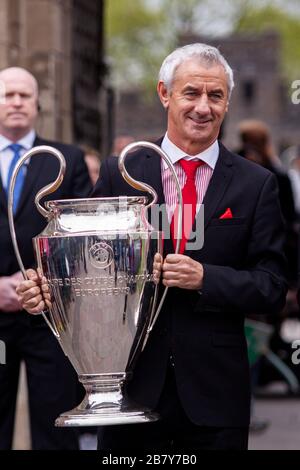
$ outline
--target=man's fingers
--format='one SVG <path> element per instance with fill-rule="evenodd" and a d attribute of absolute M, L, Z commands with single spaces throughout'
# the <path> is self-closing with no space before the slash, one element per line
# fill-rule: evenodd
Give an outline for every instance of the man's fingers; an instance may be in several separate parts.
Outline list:
<path fill-rule="evenodd" d="M 49 285 L 47 283 L 43 283 L 40 287 L 41 287 L 43 293 L 45 294 L 50 292 Z"/>
<path fill-rule="evenodd" d="M 38 295 L 32 298 L 27 299 L 23 304 L 26 309 L 29 308 L 29 309 L 34 308 L 42 302 L 43 304 L 43 298 L 41 294 Z"/>
<path fill-rule="evenodd" d="M 19 301 L 22 305 L 22 307 L 32 314 L 37 314 L 45 309 L 45 303 L 49 307 L 51 307 L 51 302 L 50 289 L 46 279 L 43 275 L 41 270 L 38 267 L 38 270 L 28 269 L 26 272 L 28 279 L 20 283 L 16 288 L 16 292 L 19 297 Z"/>
<path fill-rule="evenodd" d="M 26 310 L 31 314 L 38 314 L 42 312 L 44 310 L 45 306 L 43 301 L 40 301 L 36 306 L 32 307 L 25 306 Z"/>
<path fill-rule="evenodd" d="M 161 263 L 163 260 L 163 258 L 161 254 L 160 253 L 156 253 L 154 257 L 154 262 Z"/>
<path fill-rule="evenodd" d="M 166 280 L 172 280 L 170 279 L 177 280 L 179 278 L 180 274 L 179 272 L 169 271 L 163 273 L 163 279 Z"/>
<path fill-rule="evenodd" d="M 162 263 L 156 262 L 154 262 L 153 265 L 153 270 L 161 271 L 162 269 Z"/>
<path fill-rule="evenodd" d="M 175 264 L 181 262 L 179 261 L 183 261 L 187 256 L 180 254 L 168 254 L 165 259 L 165 263 Z"/>
<path fill-rule="evenodd" d="M 182 265 L 177 264 L 179 263 L 173 263 L 175 264 L 165 262 L 162 267 L 163 272 L 169 272 L 167 271 L 174 272 L 178 272 L 182 271 Z"/>
<path fill-rule="evenodd" d="M 32 280 L 37 282 L 39 279 L 38 273 L 34 270 L 33 269 L 30 269 L 26 270 L 26 273 L 29 280 Z"/>
<path fill-rule="evenodd" d="M 45 301 L 47 301 L 45 300 L 51 301 L 51 297 L 50 293 L 43 293 L 43 297 Z"/>
<path fill-rule="evenodd" d="M 160 253 L 156 253 L 154 257 L 153 266 L 153 275 L 154 281 L 157 285 L 159 283 L 161 275 L 163 259 L 162 255 Z"/>
<path fill-rule="evenodd" d="M 162 282 L 164 286 L 169 287 L 177 287 L 179 285 L 177 280 L 172 279 L 172 280 L 165 279 L 164 278 Z"/>
<path fill-rule="evenodd" d="M 160 271 L 162 268 L 163 258 L 161 254 L 157 253 L 156 253 L 154 257 L 153 268 L 153 269 L 158 270 Z"/>
<path fill-rule="evenodd" d="M 17 294 L 21 295 L 28 290 L 32 288 L 37 287 L 36 281 L 28 280 L 23 282 L 17 286 L 16 290 Z"/>
<path fill-rule="evenodd" d="M 33 287 L 24 291 L 20 297 L 21 297 L 22 302 L 26 302 L 25 303 L 29 300 L 33 299 L 38 296 L 41 296 L 42 298 L 40 287 L 38 286 L 34 286 L 36 287 Z"/>

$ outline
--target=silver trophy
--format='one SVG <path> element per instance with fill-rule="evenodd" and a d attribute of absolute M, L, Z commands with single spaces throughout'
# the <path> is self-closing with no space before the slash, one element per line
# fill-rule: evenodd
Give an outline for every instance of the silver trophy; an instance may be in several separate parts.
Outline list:
<path fill-rule="evenodd" d="M 127 154 L 139 147 L 146 147 L 155 150 L 167 164 L 173 174 L 177 189 L 179 206 L 177 252 L 180 244 L 182 203 L 180 188 L 176 173 L 168 157 L 157 145 L 147 142 L 139 142 L 128 145 L 122 152 L 118 162 L 120 171 L 125 180 L 136 189 L 150 193 L 152 200 L 147 204 L 147 197 L 122 197 L 48 201 L 45 208 L 40 205 L 40 199 L 56 190 L 62 182 L 66 164 L 63 156 L 58 150 L 48 146 L 35 147 L 23 155 L 14 169 L 9 190 L 8 210 L 11 235 L 18 262 L 25 279 L 26 274 L 17 243 L 13 217 L 13 192 L 18 171 L 26 160 L 37 154 L 49 153 L 57 157 L 60 163 L 60 170 L 57 179 L 38 192 L 35 199 L 36 208 L 49 221 L 44 231 L 33 239 L 34 250 L 38 266 L 46 277 L 50 287 L 52 306 L 48 313 L 41 312 L 56 338 L 75 369 L 86 391 L 85 399 L 74 409 L 59 416 L 56 421 L 56 426 L 82 426 L 124 424 L 155 421 L 159 418 L 157 414 L 133 403 L 123 394 L 124 384 L 134 372 L 134 365 L 144 347 L 162 306 L 167 290 L 165 290 L 157 308 L 158 284 L 153 275 L 153 264 L 154 254 L 162 252 L 162 233 L 154 229 L 147 221 L 147 211 L 157 200 L 157 195 L 153 188 L 130 177 L 125 168 L 125 159 Z"/>

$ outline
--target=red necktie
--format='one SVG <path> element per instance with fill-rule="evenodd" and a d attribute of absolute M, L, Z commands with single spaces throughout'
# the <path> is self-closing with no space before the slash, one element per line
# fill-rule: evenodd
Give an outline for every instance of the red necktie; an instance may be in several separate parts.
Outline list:
<path fill-rule="evenodd" d="M 197 193 L 196 189 L 195 180 L 196 172 L 198 167 L 204 164 L 204 162 L 199 160 L 195 161 L 181 159 L 179 162 L 184 171 L 186 175 L 186 181 L 184 186 L 182 190 L 183 208 L 182 227 L 182 237 L 180 245 L 179 253 L 182 254 L 185 249 L 186 242 L 189 238 L 192 228 L 196 213 L 197 199 Z M 176 207 L 171 223 L 171 234 L 173 241 L 175 248 L 176 246 L 176 241 L 177 237 L 175 232 L 177 229 L 178 207 Z"/>

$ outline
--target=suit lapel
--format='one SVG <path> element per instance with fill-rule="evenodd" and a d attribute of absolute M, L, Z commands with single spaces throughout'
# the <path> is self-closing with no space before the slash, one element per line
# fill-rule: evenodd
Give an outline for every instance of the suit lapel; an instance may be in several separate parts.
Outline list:
<path fill-rule="evenodd" d="M 43 162 L 43 157 L 39 156 L 35 156 L 30 159 L 30 162 L 28 166 L 23 188 L 22 191 L 19 204 L 17 209 L 16 216 L 17 217 L 19 212 L 21 212 L 27 200 L 35 185 L 36 180 L 37 180 L 39 175 L 42 170 Z M 33 147 L 44 144 L 44 142 L 37 136 L 33 144 Z"/>
<path fill-rule="evenodd" d="M 0 174 L 0 205 L 3 209 L 4 212 L 7 212 L 7 196 L 2 183 L 2 178 Z"/>
<path fill-rule="evenodd" d="M 232 155 L 219 141 L 220 150 L 218 159 L 212 176 L 203 201 L 204 211 L 204 232 L 208 225 L 223 197 L 228 187 L 233 175 L 233 164 Z M 186 254 L 191 255 L 196 252 L 190 250 L 186 250 Z M 193 233 L 195 233 L 196 227 L 196 222 L 193 223 Z"/>
<path fill-rule="evenodd" d="M 204 207 L 204 227 L 206 228 L 215 211 L 223 197 L 224 194 L 227 189 L 232 177 L 233 173 L 233 165 L 232 156 L 228 150 L 219 142 L 220 150 L 219 157 L 209 184 L 203 201 Z"/>

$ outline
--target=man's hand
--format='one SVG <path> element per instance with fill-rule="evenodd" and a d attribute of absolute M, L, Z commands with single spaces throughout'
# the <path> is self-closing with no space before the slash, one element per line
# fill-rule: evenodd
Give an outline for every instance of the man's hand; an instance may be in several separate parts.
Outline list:
<path fill-rule="evenodd" d="M 26 271 L 29 280 L 23 280 L 18 286 L 16 290 L 19 297 L 19 300 L 22 306 L 28 313 L 35 314 L 39 313 L 46 308 L 50 308 L 51 306 L 50 292 L 48 284 L 46 279 L 39 270 L 37 272 L 32 269 Z"/>
<path fill-rule="evenodd" d="M 0 309 L 4 312 L 14 312 L 18 311 L 22 308 L 17 296 L 16 292 L 16 288 L 19 284 L 23 277 L 21 272 L 19 271 L 10 276 L 6 276 L 0 277 Z"/>
<path fill-rule="evenodd" d="M 179 254 L 168 254 L 163 264 L 163 284 L 168 287 L 177 287 L 185 289 L 197 290 L 202 288 L 203 278 L 203 266 L 198 262 L 187 256 Z"/>
<path fill-rule="evenodd" d="M 154 281 L 157 285 L 159 283 L 161 276 L 163 262 L 163 258 L 161 254 L 157 253 L 156 253 L 154 257 L 153 268 L 153 273 Z"/>

